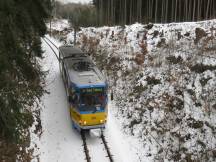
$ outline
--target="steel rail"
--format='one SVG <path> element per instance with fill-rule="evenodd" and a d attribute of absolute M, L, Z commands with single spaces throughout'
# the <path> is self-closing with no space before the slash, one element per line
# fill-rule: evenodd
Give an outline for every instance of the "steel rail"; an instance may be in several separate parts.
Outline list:
<path fill-rule="evenodd" d="M 88 149 L 86 140 L 85 133 L 84 131 L 79 132 L 81 133 L 81 137 L 83 142 L 84 152 L 86 157 L 86 161 L 88 162 L 91 162 L 91 158 L 89 154 L 89 150 Z"/>
<path fill-rule="evenodd" d="M 114 162 L 113 157 L 113 155 L 111 153 L 106 140 L 104 135 L 102 131 L 101 137 L 99 138 L 101 138 L 104 145 L 105 149 L 107 153 L 108 159 L 109 157 L 110 162 Z"/>
<path fill-rule="evenodd" d="M 50 39 L 45 36 L 43 37 L 45 38 L 57 49 L 59 49 Z"/>
<path fill-rule="evenodd" d="M 48 43 L 46 39 L 42 38 L 45 42 L 51 49 L 55 55 L 59 62 L 59 58 L 56 52 L 49 43 Z"/>
<path fill-rule="evenodd" d="M 91 158 L 89 154 L 89 150 L 87 145 L 85 133 L 84 131 L 79 132 L 81 133 L 81 137 L 83 142 L 84 154 L 85 152 L 86 160 L 87 162 L 91 162 Z M 103 133 L 103 130 L 101 133 L 100 139 L 101 138 L 103 144 L 107 153 L 107 157 L 109 158 L 110 162 L 114 162 L 113 157 L 113 155 L 112 155 L 108 146 L 107 142 Z M 56 49 L 59 49 L 49 38 L 45 37 L 43 38 L 42 38 L 51 49 L 55 55 L 58 60 L 59 60 L 59 58 L 56 52 L 50 44 L 51 43 Z M 50 43 L 48 43 L 49 40 Z"/>

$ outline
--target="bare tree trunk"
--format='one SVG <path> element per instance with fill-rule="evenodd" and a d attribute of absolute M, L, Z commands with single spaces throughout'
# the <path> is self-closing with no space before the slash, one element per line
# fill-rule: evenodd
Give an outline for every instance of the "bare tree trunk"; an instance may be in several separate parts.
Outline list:
<path fill-rule="evenodd" d="M 140 4 L 140 0 L 137 0 L 136 11 L 136 21 L 139 22 L 139 12 Z"/>
<path fill-rule="evenodd" d="M 216 17 L 216 10 L 215 12 L 216 8 L 215 10 L 216 6 L 215 0 L 213 0 L 212 9 L 212 17 Z"/>
<path fill-rule="evenodd" d="M 123 0 L 120 0 L 121 4 L 120 2 L 120 13 L 121 17 L 120 15 L 120 22 L 122 26 L 124 23 L 124 10 L 123 6 L 124 6 Z"/>
<path fill-rule="evenodd" d="M 207 3 L 207 7 L 205 17 L 205 19 L 210 18 L 208 17 L 209 13 L 210 3 L 210 0 L 208 0 Z"/>
<path fill-rule="evenodd" d="M 174 14 L 175 8 L 174 10 L 175 4 L 174 6 L 175 2 L 174 4 L 175 1 L 173 0 L 171 1 L 172 5 L 171 3 L 172 8 L 171 13 L 171 21 L 174 21 Z"/>
<path fill-rule="evenodd" d="M 110 15 L 111 19 L 111 24 L 114 25 L 115 23 L 115 17 L 114 16 L 115 12 L 114 8 L 115 8 L 114 0 L 111 0 L 111 17 Z"/>
<path fill-rule="evenodd" d="M 150 15 L 150 20 L 153 21 L 153 10 L 154 6 L 152 5 L 154 5 L 153 0 L 149 1 L 151 2 Z"/>
<path fill-rule="evenodd" d="M 142 0 L 140 0 L 140 4 L 139 15 L 139 22 L 142 23 Z"/>
<path fill-rule="evenodd" d="M 175 23 L 177 20 L 177 15 L 178 7 L 177 9 L 178 4 L 178 0 L 175 0 Z"/>
<path fill-rule="evenodd" d="M 187 21 L 188 19 L 188 9 L 187 4 L 188 6 L 188 0 L 185 0 L 184 3 L 184 12 L 183 17 L 184 21 Z"/>
<path fill-rule="evenodd" d="M 196 0 L 198 1 L 197 6 L 197 20 L 200 20 L 200 0 Z"/>
<path fill-rule="evenodd" d="M 195 21 L 195 17 L 196 9 L 196 0 L 193 0 L 194 4 L 193 2 L 193 12 L 192 21 Z"/>
<path fill-rule="evenodd" d="M 189 0 L 188 9 L 189 10 L 188 13 L 188 19 L 191 20 L 192 19 L 192 15 L 191 17 L 192 13 L 192 7 L 191 3 L 192 5 L 192 0 Z"/>
<path fill-rule="evenodd" d="M 151 5 L 150 4 L 150 0 L 148 0 L 148 22 L 150 18 L 150 11 Z"/>
<path fill-rule="evenodd" d="M 113 16 L 112 14 L 113 18 L 113 23 L 115 26 L 116 22 L 116 5 L 114 5 L 115 3 L 113 1 Z M 120 16 L 120 15 L 119 14 L 119 16 Z"/>
<path fill-rule="evenodd" d="M 182 15 L 181 10 L 182 10 L 181 6 L 182 4 L 180 0 L 179 2 L 179 22 L 181 22 L 181 15 L 182 17 L 181 13 Z"/>
<path fill-rule="evenodd" d="M 167 22 L 168 16 L 168 0 L 165 0 L 166 7 L 165 12 L 165 22 Z"/>
<path fill-rule="evenodd" d="M 164 1 L 160 2 L 162 3 L 161 8 L 161 23 L 165 20 L 163 19 L 164 17 Z"/>
<path fill-rule="evenodd" d="M 132 0 L 130 0 L 130 14 L 129 15 L 130 19 L 129 24 L 133 23 L 132 22 Z"/>
<path fill-rule="evenodd" d="M 103 8 L 102 10 L 103 5 L 103 1 L 100 0 L 100 25 L 102 25 L 104 23 L 103 18 Z"/>
<path fill-rule="evenodd" d="M 127 23 L 127 0 L 123 0 L 125 1 L 125 5 L 124 9 L 125 7 L 125 12 L 124 16 L 125 24 Z"/>
<path fill-rule="evenodd" d="M 156 24 L 157 21 L 157 14 L 158 4 L 158 0 L 156 0 L 155 5 L 155 16 L 154 14 L 155 19 L 154 20 Z"/>

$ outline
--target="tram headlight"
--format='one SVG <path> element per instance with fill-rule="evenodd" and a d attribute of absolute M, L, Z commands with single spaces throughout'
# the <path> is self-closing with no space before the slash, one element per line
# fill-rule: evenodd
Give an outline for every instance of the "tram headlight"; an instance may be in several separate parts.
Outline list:
<path fill-rule="evenodd" d="M 105 120 L 100 120 L 100 123 L 103 123 L 104 121 Z"/>
<path fill-rule="evenodd" d="M 88 123 L 85 121 L 83 121 L 83 124 L 86 125 Z"/>
<path fill-rule="evenodd" d="M 79 124 L 82 125 L 87 125 L 87 121 L 79 120 Z"/>
<path fill-rule="evenodd" d="M 79 124 L 82 124 L 82 122 L 83 121 L 79 120 Z"/>

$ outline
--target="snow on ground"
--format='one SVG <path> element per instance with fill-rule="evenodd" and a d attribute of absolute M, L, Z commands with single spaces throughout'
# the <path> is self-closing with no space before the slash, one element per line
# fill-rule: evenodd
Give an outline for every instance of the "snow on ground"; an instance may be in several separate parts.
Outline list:
<path fill-rule="evenodd" d="M 216 161 L 216 153 L 216 91 L 216 20 L 209 21 L 165 24 L 135 24 L 126 26 L 104 27 L 97 28 L 93 27 L 81 29 L 77 36 L 77 45 L 82 49 L 90 53 L 92 58 L 108 77 L 110 88 L 114 93 L 114 101 L 111 107 L 111 118 L 109 122 L 107 132 L 113 129 L 120 130 L 120 133 L 113 132 L 109 134 L 113 139 L 111 143 L 119 143 L 112 150 L 122 150 L 125 144 L 130 147 L 122 151 L 134 161 L 138 162 L 167 161 Z M 73 32 L 70 32 L 65 39 L 68 44 L 73 44 Z M 122 142 L 122 148 L 119 140 L 113 140 L 117 137 L 124 138 L 126 143 Z M 117 151 L 125 162 L 127 156 L 122 156 L 121 151 Z"/>
<path fill-rule="evenodd" d="M 46 78 L 46 90 L 49 92 L 43 96 L 42 99 L 43 109 L 42 107 L 41 116 L 42 126 L 43 132 L 39 143 L 37 142 L 40 149 L 40 158 L 41 162 L 80 162 L 85 161 L 85 156 L 83 150 L 82 142 L 80 134 L 72 128 L 71 121 L 69 114 L 68 104 L 67 103 L 64 85 L 60 75 L 58 61 L 52 51 L 47 44 L 43 41 L 44 58 L 41 63 L 44 70 L 49 72 Z M 124 135 L 120 131 L 112 112 L 115 108 L 110 102 L 109 109 L 109 116 L 106 130 L 105 130 L 104 134 L 113 155 L 114 160 L 120 162 L 137 162 L 136 155 L 131 151 L 132 147 L 130 147 L 125 139 Z M 90 155 L 92 158 L 92 162 L 97 162 L 108 161 L 107 157 L 100 138 L 92 136 L 87 136 L 87 143 L 90 151 Z M 60 43 L 53 39 L 49 37 L 59 47 Z"/>
<path fill-rule="evenodd" d="M 70 3 L 89 3 L 93 1 L 91 0 L 56 0 L 58 1 L 65 4 Z"/>
<path fill-rule="evenodd" d="M 49 71 L 46 80 L 46 90 L 50 93 L 44 95 L 42 99 L 44 105 L 41 114 L 42 125 L 43 133 L 41 139 L 41 153 L 40 158 L 42 162 L 58 162 L 81 161 L 79 162 L 85 161 L 84 156 L 82 149 L 82 143 L 80 135 L 76 132 L 72 130 L 71 121 L 70 121 L 68 105 L 67 103 L 64 86 L 60 75 L 58 61 L 49 46 L 43 42 L 43 49 L 45 52 L 45 57 L 42 64 L 45 71 Z"/>
<path fill-rule="evenodd" d="M 64 30 L 69 28 L 70 26 L 68 22 L 68 20 L 64 19 L 58 20 L 60 19 L 53 19 L 51 22 L 51 27 L 49 22 L 47 25 L 47 28 L 50 29 L 50 26 L 52 30 L 55 30 L 60 32 Z"/>
<path fill-rule="evenodd" d="M 114 154 L 114 160 L 117 162 L 121 161 L 124 162 L 136 162 L 140 161 L 139 158 L 136 153 L 137 153 L 137 146 L 140 145 L 140 142 L 136 139 L 123 133 L 123 132 L 121 129 L 121 127 L 117 117 L 116 118 L 116 113 L 117 109 L 115 104 L 114 101 L 109 103 L 109 112 L 107 128 L 105 131 L 105 135 L 107 138 L 111 147 L 111 150 L 117 154 Z M 118 160 L 115 156 L 119 157 Z"/>
<path fill-rule="evenodd" d="M 138 143 L 134 143 L 139 161 L 176 161 L 181 160 L 192 161 L 196 160 L 207 161 L 214 161 L 216 152 L 216 98 L 216 20 L 182 23 L 160 24 L 135 24 L 127 26 L 105 27 L 96 28 L 92 27 L 88 28 L 82 28 L 77 37 L 77 43 L 80 48 L 90 53 L 92 57 L 100 68 L 107 74 L 111 88 L 114 92 L 116 107 L 114 114 L 117 117 L 122 129 L 128 136 L 132 136 L 137 138 Z M 73 42 L 73 33 L 69 33 L 66 39 L 69 44 Z"/>

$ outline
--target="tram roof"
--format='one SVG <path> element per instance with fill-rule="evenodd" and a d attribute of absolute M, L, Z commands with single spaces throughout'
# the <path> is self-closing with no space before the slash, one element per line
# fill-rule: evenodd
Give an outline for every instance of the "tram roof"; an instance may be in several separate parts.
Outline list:
<path fill-rule="evenodd" d="M 63 57 L 63 58 L 73 56 L 75 54 L 80 54 L 82 55 L 87 54 L 80 49 L 73 46 L 67 45 L 63 45 L 65 46 L 61 46 L 60 45 L 59 50 L 61 53 Z"/>
<path fill-rule="evenodd" d="M 65 54 L 63 57 L 65 58 L 64 61 L 65 66 L 67 71 L 70 78 L 70 81 L 78 87 L 82 88 L 97 87 L 102 86 L 106 86 L 106 79 L 88 55 L 79 49 L 78 48 L 61 46 L 59 49 L 63 51 L 63 53 L 61 52 L 62 55 Z"/>

